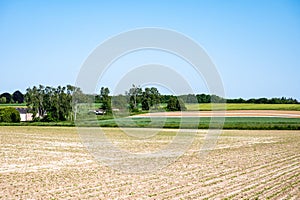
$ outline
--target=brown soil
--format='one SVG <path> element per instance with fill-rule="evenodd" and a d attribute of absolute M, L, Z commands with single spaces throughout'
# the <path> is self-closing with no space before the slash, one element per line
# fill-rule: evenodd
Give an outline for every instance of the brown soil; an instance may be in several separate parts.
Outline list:
<path fill-rule="evenodd" d="M 206 133 L 204 130 L 198 132 L 193 144 L 187 152 L 175 162 L 161 170 L 154 173 L 134 174 L 123 173 L 106 167 L 94 160 L 81 143 L 75 128 L 31 127 L 0 127 L 0 199 L 206 199 L 221 199 L 225 198 L 234 199 L 267 199 L 300 199 L 300 131 L 246 131 L 232 130 L 224 131 L 220 137 L 215 150 L 211 151 L 206 157 L 199 157 L 198 153 Z M 134 141 L 119 140 L 123 148 L 128 144 L 133 145 Z M 164 141 L 165 139 L 162 135 L 159 140 Z M 104 129 L 108 132 L 115 129 Z M 158 141 L 153 141 L 154 146 Z"/>

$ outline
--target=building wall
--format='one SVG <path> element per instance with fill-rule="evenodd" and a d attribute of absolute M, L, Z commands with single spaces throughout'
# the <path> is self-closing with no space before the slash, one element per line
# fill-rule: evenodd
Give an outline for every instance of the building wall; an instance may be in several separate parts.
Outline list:
<path fill-rule="evenodd" d="M 28 114 L 20 114 L 20 121 L 26 121 L 27 117 L 26 115 Z"/>
<path fill-rule="evenodd" d="M 33 117 L 32 119 L 32 113 L 28 113 L 24 114 L 26 113 L 21 113 L 20 116 L 21 120 L 20 118 L 20 121 L 32 121 Z"/>
<path fill-rule="evenodd" d="M 26 120 L 28 121 L 32 121 L 33 117 L 32 119 L 32 113 L 26 113 Z"/>

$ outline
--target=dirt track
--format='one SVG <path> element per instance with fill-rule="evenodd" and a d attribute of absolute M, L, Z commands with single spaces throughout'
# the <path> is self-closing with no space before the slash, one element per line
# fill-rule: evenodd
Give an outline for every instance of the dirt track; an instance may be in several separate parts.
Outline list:
<path fill-rule="evenodd" d="M 239 199 L 243 198 L 250 199 L 300 199 L 300 131 L 242 131 L 236 130 L 224 131 L 218 141 L 216 149 L 210 152 L 209 156 L 199 159 L 198 152 L 206 132 L 203 130 L 199 131 L 190 149 L 174 163 L 155 173 L 145 174 L 128 174 L 113 170 L 98 163 L 87 151 L 80 142 L 76 129 L 72 128 L 34 127 L 0 127 L 0 136 L 1 140 L 0 155 L 0 199 L 131 199 Z M 136 148 L 133 144 L 142 140 L 134 140 L 128 143 L 124 140 L 117 141 L 124 147 L 129 143 L 128 149 Z M 117 129 L 104 129 L 110 132 Z M 160 137 L 162 141 L 169 138 Z M 151 142 L 146 141 L 147 144 L 151 146 Z M 153 145 L 158 143 L 154 140 Z"/>
<path fill-rule="evenodd" d="M 216 116 L 237 117 L 273 117 L 294 118 L 300 118 L 300 111 L 292 111 L 272 110 L 230 110 L 225 112 L 221 111 L 213 111 L 215 112 L 209 111 L 194 111 L 174 112 L 162 112 L 143 114 L 137 116 L 139 117 L 182 117 L 205 117 Z"/>

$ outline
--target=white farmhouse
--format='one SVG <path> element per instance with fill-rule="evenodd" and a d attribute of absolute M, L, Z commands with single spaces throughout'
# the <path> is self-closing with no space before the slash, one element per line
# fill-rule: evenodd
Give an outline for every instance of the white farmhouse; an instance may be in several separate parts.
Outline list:
<path fill-rule="evenodd" d="M 28 112 L 28 109 L 26 108 L 16 108 L 16 110 L 18 110 L 20 114 L 20 121 L 32 121 L 33 118 L 32 117 L 33 114 Z"/>

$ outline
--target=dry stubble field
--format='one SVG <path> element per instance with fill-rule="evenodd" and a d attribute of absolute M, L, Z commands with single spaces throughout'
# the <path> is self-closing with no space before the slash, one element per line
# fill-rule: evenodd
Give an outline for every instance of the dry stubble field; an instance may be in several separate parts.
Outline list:
<path fill-rule="evenodd" d="M 98 163 L 87 151 L 81 143 L 75 128 L 40 127 L 0 127 L 1 146 L 0 151 L 0 199 L 133 199 L 258 199 L 300 199 L 300 131 L 247 131 L 233 130 L 223 131 L 215 150 L 211 151 L 205 158 L 199 158 L 198 153 L 207 131 L 199 130 L 193 144 L 187 152 L 174 163 L 155 173 L 131 174 L 113 170 Z M 118 144 L 129 151 L 136 151 L 142 147 L 147 151 L 159 148 L 158 144 L 163 146 L 172 138 L 173 130 L 164 130 L 156 136 L 150 140 L 130 140 L 117 129 L 107 129 L 106 130 L 112 140 L 118 140 Z"/>

